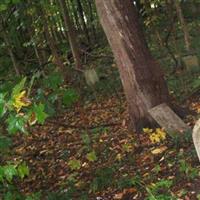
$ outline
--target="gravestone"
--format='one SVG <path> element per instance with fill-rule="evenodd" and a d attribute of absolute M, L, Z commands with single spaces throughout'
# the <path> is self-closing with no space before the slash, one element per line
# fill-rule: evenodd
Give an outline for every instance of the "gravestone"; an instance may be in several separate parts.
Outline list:
<path fill-rule="evenodd" d="M 195 148 L 200 162 L 200 118 L 196 123 L 194 127 L 192 135 Z"/>
<path fill-rule="evenodd" d="M 199 65 L 199 61 L 197 56 L 195 55 L 188 55 L 183 57 L 182 58 L 182 59 L 187 69 L 190 70 L 195 67 L 198 67 Z"/>
<path fill-rule="evenodd" d="M 84 71 L 84 74 L 86 82 L 90 87 L 94 86 L 99 80 L 99 78 L 95 70 L 96 69 L 88 69 Z"/>
<path fill-rule="evenodd" d="M 149 110 L 150 115 L 151 115 L 156 122 L 163 128 L 167 131 L 172 133 L 175 132 L 185 132 L 191 129 L 186 125 L 175 113 L 166 103 L 163 103 Z"/>

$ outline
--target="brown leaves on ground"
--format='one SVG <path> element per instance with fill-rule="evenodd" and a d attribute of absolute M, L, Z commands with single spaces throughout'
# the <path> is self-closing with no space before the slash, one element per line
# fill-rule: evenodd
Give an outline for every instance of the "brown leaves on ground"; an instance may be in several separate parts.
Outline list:
<path fill-rule="evenodd" d="M 65 187 L 66 181 L 71 177 L 76 176 L 77 181 L 76 186 L 78 190 L 88 190 L 89 196 L 93 199 L 100 196 L 104 199 L 144 199 L 146 192 L 144 188 L 140 187 L 131 187 L 118 189 L 112 186 L 100 192 L 95 193 L 88 189 L 96 171 L 105 167 L 120 166 L 113 176 L 115 181 L 121 178 L 125 174 L 131 177 L 140 174 L 144 183 L 149 184 L 156 180 L 165 179 L 175 179 L 180 176 L 177 156 L 180 152 L 171 148 L 168 139 L 157 144 L 152 144 L 148 134 L 133 133 L 129 131 L 127 127 L 128 117 L 125 104 L 123 104 L 115 98 L 111 98 L 100 103 L 89 103 L 84 106 L 78 106 L 70 112 L 67 112 L 47 121 L 44 126 L 37 126 L 28 137 L 19 137 L 15 139 L 15 154 L 12 159 L 26 161 L 30 169 L 30 176 L 22 182 L 19 182 L 19 188 L 21 192 L 28 193 L 40 191 L 44 192 L 49 191 L 55 191 L 61 188 Z M 171 189 L 175 195 L 181 189 L 186 188 L 187 192 L 186 198 L 195 199 L 198 189 L 195 184 L 199 184 L 199 180 L 194 181 L 192 185 L 188 186 L 189 180 L 185 179 Z M 191 143 L 184 150 L 185 153 L 190 153 L 190 149 Z M 195 159 L 193 163 L 197 167 L 198 165 Z M 181 196 L 180 199 L 186 199 Z M 71 167 L 69 163 L 71 160 Z"/>

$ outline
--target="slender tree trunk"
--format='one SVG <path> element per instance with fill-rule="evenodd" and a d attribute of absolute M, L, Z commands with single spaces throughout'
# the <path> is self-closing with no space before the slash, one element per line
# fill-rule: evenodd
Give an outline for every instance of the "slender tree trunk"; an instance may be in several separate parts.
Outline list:
<path fill-rule="evenodd" d="M 41 32 L 40 48 L 39 50 L 41 51 L 41 56 L 44 64 L 46 61 L 47 63 L 48 57 L 49 56 L 47 51 L 48 50 L 47 45 L 48 47 L 48 42 L 46 37 L 45 32 L 44 30 L 39 31 Z"/>
<path fill-rule="evenodd" d="M 39 53 L 36 42 L 35 41 L 34 36 L 35 32 L 34 31 L 34 27 L 30 27 L 32 26 L 28 27 L 29 40 L 31 40 L 31 42 L 32 42 L 35 54 L 36 57 L 39 65 L 42 66 L 42 60 Z M 31 19 L 31 22 L 33 22 L 33 19 Z"/>
<path fill-rule="evenodd" d="M 50 33 L 50 31 L 48 25 L 48 21 L 45 15 L 46 14 L 41 11 L 41 16 L 43 20 L 44 31 L 48 45 L 49 45 L 53 58 L 53 62 L 56 64 L 59 69 L 64 75 L 65 80 L 66 80 L 66 76 L 65 78 L 66 72 L 65 74 L 66 70 L 65 67 L 59 54 L 54 39 Z"/>
<path fill-rule="evenodd" d="M 175 5 L 177 14 L 179 19 L 179 21 L 180 21 L 184 36 L 186 50 L 187 50 L 189 53 L 191 49 L 190 38 L 190 37 L 187 25 L 184 18 L 180 4 L 179 0 L 174 0 Z"/>
<path fill-rule="evenodd" d="M 86 36 L 88 43 L 90 43 L 90 38 L 89 34 L 85 20 L 85 18 L 82 5 L 80 0 L 77 0 L 77 6 L 80 17 L 82 24 L 84 33 Z"/>
<path fill-rule="evenodd" d="M 34 44 L 33 45 L 35 54 L 37 59 L 40 66 L 42 66 L 42 61 L 39 54 L 37 47 L 34 41 L 33 42 Z"/>
<path fill-rule="evenodd" d="M 16 76 L 20 76 L 20 74 L 17 62 L 14 54 L 12 48 L 12 46 L 8 37 L 8 35 L 4 30 L 3 28 L 2 34 L 3 32 L 3 37 L 7 47 L 9 55 L 12 61 L 14 70 L 16 71 L 14 72 L 18 75 Z"/>
<path fill-rule="evenodd" d="M 89 9 L 90 15 L 90 21 L 93 37 L 95 43 L 97 37 L 96 36 L 96 32 L 94 22 L 93 6 L 93 1 L 92 0 L 88 0 Z"/>
<path fill-rule="evenodd" d="M 163 50 L 165 48 L 164 43 L 159 31 L 156 29 L 155 30 L 155 34 L 158 40 L 159 45 Z"/>
<path fill-rule="evenodd" d="M 163 74 L 159 65 L 152 57 L 144 39 L 143 33 L 139 24 L 139 21 L 136 10 L 131 0 L 123 0 L 123 4 L 120 0 L 114 0 L 110 1 L 106 0 L 96 0 L 96 5 L 100 20 L 112 49 L 118 66 L 124 90 L 128 104 L 131 123 L 131 127 L 135 130 L 139 129 L 144 126 L 147 121 L 152 123 L 152 119 L 148 113 L 149 109 L 164 102 L 168 102 L 168 91 Z"/>
<path fill-rule="evenodd" d="M 51 50 L 52 54 L 54 58 L 55 63 L 60 69 L 64 74 L 65 71 L 65 67 L 57 51 L 56 45 L 55 42 L 48 29 L 48 26 L 46 25 L 44 25 L 45 33 L 47 40 L 47 42 Z"/>
<path fill-rule="evenodd" d="M 70 3 L 71 7 L 72 14 L 73 18 L 72 16 L 75 26 L 76 24 L 76 29 L 81 32 L 82 30 L 82 29 L 79 19 L 77 8 L 76 8 L 74 0 L 69 0 L 67 6 L 69 10 L 70 8 L 70 6 L 68 6 Z"/>
<path fill-rule="evenodd" d="M 66 40 L 67 36 L 65 33 L 62 23 L 62 19 L 63 18 L 59 17 L 60 18 L 58 23 L 59 29 L 59 31 L 61 36 L 60 36 L 62 41 Z"/>
<path fill-rule="evenodd" d="M 73 24 L 71 23 L 67 8 L 64 0 L 59 0 L 60 6 L 62 11 L 64 22 L 68 37 L 69 41 L 73 56 L 75 63 L 77 69 L 80 69 L 81 67 L 81 59 L 78 46 L 76 38 L 76 35 Z"/>

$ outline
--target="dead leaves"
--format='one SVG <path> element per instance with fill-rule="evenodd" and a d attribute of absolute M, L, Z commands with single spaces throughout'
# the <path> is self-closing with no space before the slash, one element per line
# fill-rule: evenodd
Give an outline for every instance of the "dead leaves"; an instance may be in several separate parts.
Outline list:
<path fill-rule="evenodd" d="M 172 163 L 168 163 L 167 158 L 175 159 L 177 152 L 171 149 L 168 145 L 168 139 L 163 129 L 144 129 L 145 134 L 137 134 L 135 139 L 135 134 L 128 131 L 126 124 L 127 118 L 117 109 L 120 105 L 113 99 L 102 102 L 102 104 L 87 104 L 83 107 L 77 107 L 72 111 L 51 121 L 49 121 L 43 126 L 38 126 L 31 135 L 27 139 L 19 138 L 16 144 L 16 151 L 18 155 L 18 159 L 24 159 L 29 163 L 31 170 L 31 174 L 23 184 L 18 187 L 25 192 L 31 192 L 32 187 L 36 191 L 41 189 L 46 190 L 56 190 L 70 179 L 72 174 L 76 174 L 75 188 L 87 191 L 94 177 L 95 171 L 104 167 L 121 166 L 115 170 L 115 176 L 112 178 L 117 182 L 118 178 L 122 177 L 124 173 L 133 175 L 140 174 L 142 180 L 150 184 L 152 176 L 158 179 L 163 178 L 176 180 L 176 164 Z M 109 187 L 102 191 L 97 193 L 90 193 L 91 199 L 95 199 L 100 196 L 103 200 L 109 196 L 110 199 L 121 199 L 130 198 L 138 200 L 144 199 L 144 194 L 137 187 L 133 186 L 117 189 L 114 187 Z M 75 127 L 80 127 L 97 126 L 97 128 L 91 129 L 79 129 L 68 127 L 60 126 L 59 123 L 64 124 L 69 124 Z M 119 125 L 109 127 L 99 127 L 99 125 L 105 123 L 119 123 Z M 155 132 L 154 139 L 149 137 Z M 141 142 L 136 144 L 136 138 Z M 87 137 L 83 138 L 85 133 Z M 176 188 L 178 191 L 180 188 Z"/>
<path fill-rule="evenodd" d="M 151 153 L 154 155 L 160 154 L 166 151 L 167 150 L 167 146 L 161 146 L 161 147 L 153 149 L 152 151 L 151 149 Z"/>
<path fill-rule="evenodd" d="M 133 187 L 131 188 L 125 189 L 121 192 L 114 195 L 113 199 L 116 200 L 128 199 L 128 196 L 130 196 L 137 192 L 137 189 Z"/>

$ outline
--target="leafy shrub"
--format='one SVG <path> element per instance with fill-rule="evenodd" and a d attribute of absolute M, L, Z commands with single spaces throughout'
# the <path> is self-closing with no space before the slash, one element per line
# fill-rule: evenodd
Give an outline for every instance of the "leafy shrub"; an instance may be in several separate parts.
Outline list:
<path fill-rule="evenodd" d="M 28 134 L 28 127 L 33 126 L 36 122 L 42 124 L 43 124 L 47 116 L 44 110 L 44 106 L 41 102 L 37 103 L 38 102 L 32 103 L 31 101 L 26 93 L 25 85 L 26 81 L 26 78 L 24 78 L 10 91 L 5 92 L 0 94 L 0 116 L 1 120 L 0 131 L 0 151 L 5 153 L 1 155 L 3 157 L 8 148 L 11 147 L 12 143 L 11 137 L 8 137 L 8 135 L 14 135 L 18 133 L 23 133 Z M 29 169 L 25 162 L 20 162 L 14 161 L 16 162 L 9 162 L 0 165 L 0 187 L 4 195 L 4 199 L 9 200 L 13 200 L 17 199 L 21 200 L 26 198 L 16 193 L 18 192 L 12 188 L 13 179 L 18 178 L 22 180 L 29 175 Z M 33 196 L 29 196 L 28 199 L 37 199 Z"/>
<path fill-rule="evenodd" d="M 66 107 L 70 107 L 78 100 L 79 96 L 75 90 L 71 88 L 64 90 L 63 93 L 62 102 L 63 100 L 63 105 Z"/>

